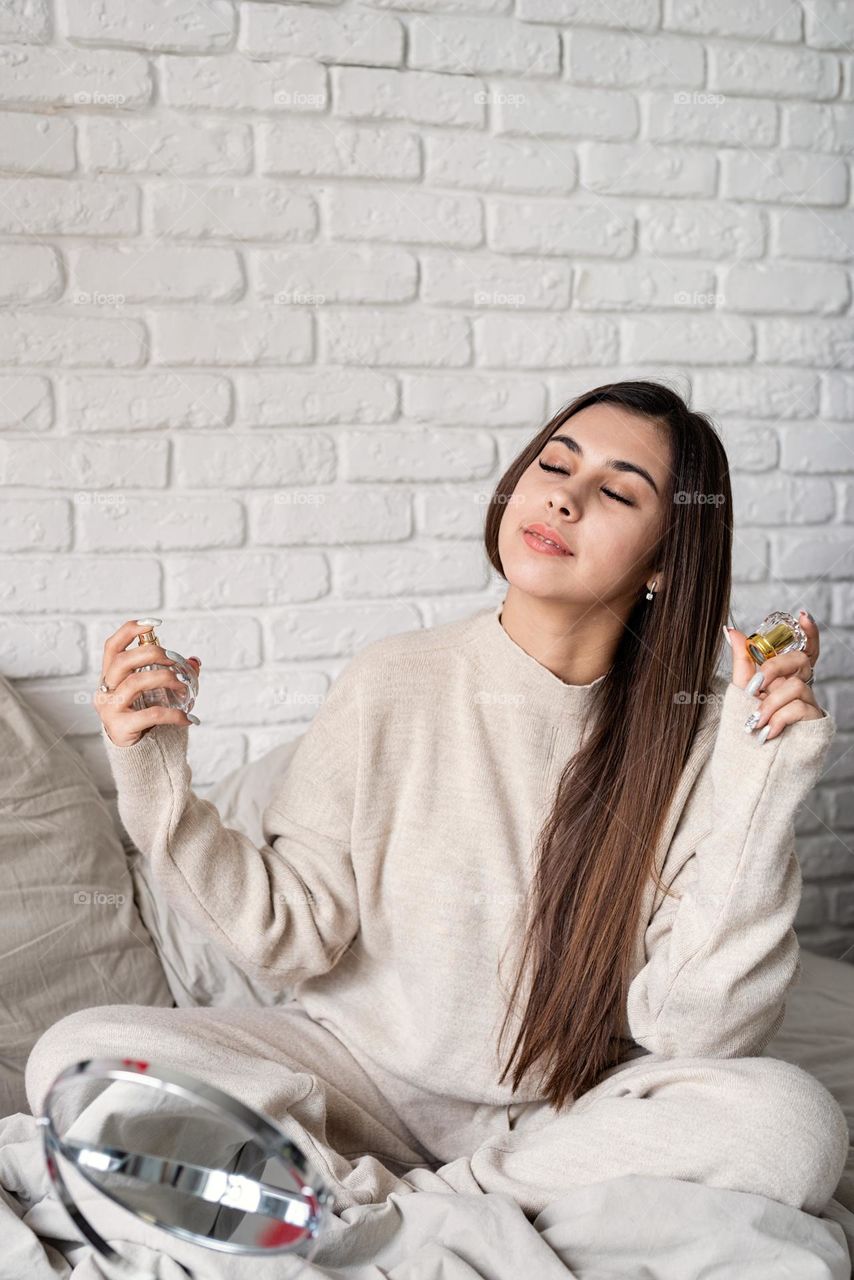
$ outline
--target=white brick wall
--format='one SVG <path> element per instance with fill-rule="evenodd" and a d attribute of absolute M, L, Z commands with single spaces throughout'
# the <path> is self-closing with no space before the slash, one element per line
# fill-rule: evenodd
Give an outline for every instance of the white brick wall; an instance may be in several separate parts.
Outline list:
<path fill-rule="evenodd" d="M 298 4 L 229 0 L 24 0 L 0 7 L 0 464 L 6 488 L 0 521 L 2 669 L 84 754 L 110 794 L 90 697 L 105 636 L 127 617 L 162 614 L 164 643 L 204 658 L 199 729 L 191 732 L 191 761 L 198 789 L 304 727 L 330 680 L 353 653 L 378 635 L 453 619 L 503 593 L 481 550 L 484 499 L 518 447 L 572 394 L 614 376 L 670 376 L 722 425 L 733 465 L 737 512 L 735 619 L 746 626 L 772 607 L 807 605 L 822 624 L 821 692 L 841 726 L 831 765 L 799 820 L 805 942 L 837 955 L 854 945 L 854 461 L 854 327 L 851 272 L 854 220 L 850 158 L 854 126 L 854 6 L 834 0 L 515 0 L 420 0 Z"/>

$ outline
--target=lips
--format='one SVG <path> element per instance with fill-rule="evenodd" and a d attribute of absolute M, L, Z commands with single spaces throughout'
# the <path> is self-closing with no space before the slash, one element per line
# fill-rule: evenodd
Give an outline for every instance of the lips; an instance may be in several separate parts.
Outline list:
<path fill-rule="evenodd" d="M 532 533 L 537 535 L 553 543 L 563 551 L 568 554 L 573 554 L 571 550 L 562 537 L 558 534 L 556 530 L 547 525 L 540 523 L 535 523 L 525 527 L 525 532 Z"/>

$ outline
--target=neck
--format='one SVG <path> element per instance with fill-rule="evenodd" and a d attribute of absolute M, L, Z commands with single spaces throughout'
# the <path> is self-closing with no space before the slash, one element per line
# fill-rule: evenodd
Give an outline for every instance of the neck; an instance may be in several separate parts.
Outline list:
<path fill-rule="evenodd" d="M 533 597 L 515 588 L 510 584 L 500 613 L 500 624 L 517 645 L 566 684 L 573 685 L 586 685 L 606 674 L 612 664 L 623 623 L 618 616 L 597 606 L 576 605 Z"/>

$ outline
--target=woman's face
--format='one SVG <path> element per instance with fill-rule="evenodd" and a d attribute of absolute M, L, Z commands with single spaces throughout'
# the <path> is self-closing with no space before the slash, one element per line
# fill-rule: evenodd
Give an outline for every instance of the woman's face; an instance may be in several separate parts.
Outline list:
<path fill-rule="evenodd" d="M 516 589 L 536 597 L 589 606 L 599 602 L 628 609 L 636 602 L 645 584 L 655 572 L 654 549 L 669 514 L 670 455 L 665 429 L 616 405 L 603 403 L 586 407 L 557 429 L 521 477 L 505 509 L 499 532 L 499 552 L 505 576 Z M 552 527 L 573 554 L 548 556 L 529 545 L 523 531 L 533 523 Z M 621 460 L 649 474 L 649 479 L 636 471 L 607 465 L 609 459 Z M 560 437 L 570 438 L 577 443 L 571 448 Z"/>

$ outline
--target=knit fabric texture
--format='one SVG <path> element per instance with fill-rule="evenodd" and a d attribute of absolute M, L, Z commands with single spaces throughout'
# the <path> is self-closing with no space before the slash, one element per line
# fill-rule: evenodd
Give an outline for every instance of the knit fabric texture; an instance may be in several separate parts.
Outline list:
<path fill-rule="evenodd" d="M 117 747 L 102 729 L 122 821 L 175 911 L 207 932 L 245 971 L 266 985 L 291 988 L 303 1008 L 364 1059 L 430 1092 L 492 1105 L 541 1098 L 538 1076 L 514 1094 L 509 1078 L 497 1083 L 523 1011 L 517 1006 L 499 1056 L 498 1037 L 518 956 L 535 844 L 565 766 L 583 740 L 595 685 L 568 685 L 512 640 L 502 624 L 500 603 L 454 622 L 386 637 L 366 646 L 342 669 L 300 741 L 265 811 L 262 847 L 222 823 L 216 806 L 193 793 L 186 725 L 156 725 L 131 747 Z M 800 971 L 794 921 L 802 889 L 792 819 L 820 775 L 837 724 L 830 715 L 789 725 L 764 745 L 742 727 L 758 700 L 717 675 L 655 853 L 655 869 L 679 898 L 664 896 L 651 880 L 637 933 L 623 1029 L 627 1057 L 649 1053 L 719 1057 L 759 1055 L 781 1025 L 786 992 Z"/>

